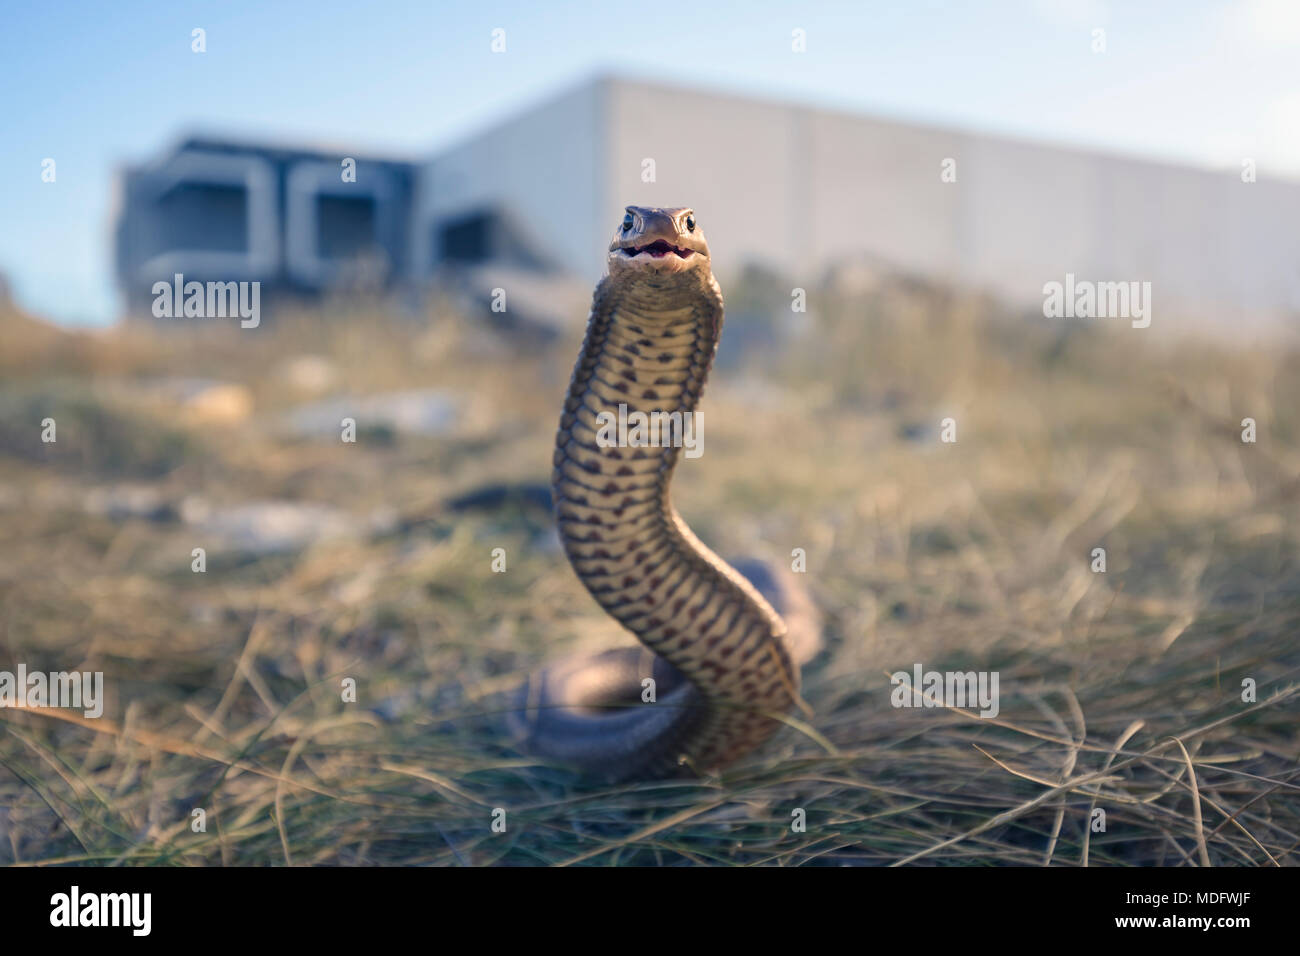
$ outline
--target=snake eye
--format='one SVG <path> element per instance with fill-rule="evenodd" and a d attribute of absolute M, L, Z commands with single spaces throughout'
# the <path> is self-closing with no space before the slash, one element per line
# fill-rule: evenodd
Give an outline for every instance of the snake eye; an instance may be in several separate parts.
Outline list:
<path fill-rule="evenodd" d="M 693 232 L 695 229 L 695 221 L 693 217 L 688 215 L 685 221 L 686 226 L 688 231 Z"/>
<path fill-rule="evenodd" d="M 629 213 L 625 215 L 625 216 L 622 222 L 622 231 L 626 232 L 632 229 L 634 223 L 633 216 Z"/>

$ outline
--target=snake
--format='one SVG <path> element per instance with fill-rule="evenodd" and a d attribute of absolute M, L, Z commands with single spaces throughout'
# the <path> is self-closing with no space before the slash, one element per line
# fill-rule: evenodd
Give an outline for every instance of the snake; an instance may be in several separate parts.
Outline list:
<path fill-rule="evenodd" d="M 771 738 L 794 706 L 811 713 L 800 696 L 801 664 L 816 646 L 809 600 L 782 565 L 745 562 L 750 578 L 709 549 L 690 529 L 671 503 L 670 488 L 682 451 L 681 430 L 661 429 L 658 444 L 627 439 L 620 445 L 608 423 L 644 412 L 647 420 L 671 423 L 676 412 L 683 423 L 697 411 L 720 340 L 725 309 L 703 230 L 690 207 L 663 208 L 628 205 L 608 247 L 607 271 L 595 288 L 588 322 L 561 413 L 552 462 L 552 503 L 563 552 L 590 596 L 643 645 L 559 662 L 532 675 L 517 689 L 509 724 L 525 751 L 613 781 L 714 773 Z M 774 605 L 801 608 L 801 631 L 794 635 Z"/>

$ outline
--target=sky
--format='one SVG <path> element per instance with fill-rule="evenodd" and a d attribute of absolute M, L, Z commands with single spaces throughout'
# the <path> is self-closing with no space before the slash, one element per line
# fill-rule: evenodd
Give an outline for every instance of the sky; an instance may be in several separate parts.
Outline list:
<path fill-rule="evenodd" d="M 967 0 L 895 2 L 578 2 L 514 3 L 383 0 L 290 2 L 49 0 L 8 6 L 0 40 L 0 270 L 24 309 L 67 324 L 103 324 L 117 315 L 111 241 L 116 169 L 152 158 L 186 132 L 214 132 L 423 158 L 599 72 L 654 79 L 1201 166 L 1239 169 L 1244 158 L 1255 160 L 1260 177 L 1300 178 L 1300 0 L 1128 0 Z M 206 31 L 206 53 L 191 51 L 194 28 Z M 794 29 L 806 31 L 806 53 L 790 49 Z M 506 52 L 492 53 L 492 32 L 505 30 Z M 55 159 L 55 182 L 42 182 L 42 162 Z M 1104 52 L 1094 51 L 1098 30 L 1104 31 Z"/>

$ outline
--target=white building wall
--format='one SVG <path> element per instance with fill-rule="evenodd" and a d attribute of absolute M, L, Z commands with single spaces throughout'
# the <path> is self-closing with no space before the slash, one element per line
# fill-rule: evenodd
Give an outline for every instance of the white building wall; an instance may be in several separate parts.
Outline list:
<path fill-rule="evenodd" d="M 1300 183 L 1270 180 L 1244 185 L 1237 170 L 1204 171 L 958 131 L 929 128 L 779 103 L 615 79 L 599 79 L 441 156 L 428 169 L 429 212 L 440 217 L 490 202 L 505 202 L 541 237 L 560 224 L 574 272 L 592 281 L 602 273 L 607 243 L 626 205 L 693 205 L 708 236 L 723 287 L 748 261 L 763 264 L 811 284 L 836 261 L 868 256 L 913 272 L 990 289 L 1027 308 L 1041 305 L 1043 284 L 1073 272 L 1078 279 L 1151 281 L 1157 319 L 1233 322 L 1300 312 Z M 941 162 L 956 159 L 957 182 L 941 182 Z M 655 163 L 654 182 L 641 178 L 646 158 Z"/>
<path fill-rule="evenodd" d="M 495 127 L 436 157 L 423 169 L 413 257 L 426 272 L 434 259 L 433 236 L 437 224 L 490 205 L 508 209 L 530 244 L 539 251 L 552 250 L 555 258 L 563 260 L 591 254 L 592 247 L 606 231 L 598 210 L 604 138 L 601 131 L 603 89 L 597 84 L 588 84 Z"/>
<path fill-rule="evenodd" d="M 944 279 L 960 279 L 962 229 L 960 197 L 955 186 L 940 181 L 941 163 L 946 158 L 958 158 L 958 183 L 961 178 L 962 135 L 953 132 L 910 127 L 836 113 L 808 111 L 812 118 L 805 147 L 811 154 L 811 191 L 816 233 L 814 266 L 820 268 L 864 253 L 901 268 Z"/>

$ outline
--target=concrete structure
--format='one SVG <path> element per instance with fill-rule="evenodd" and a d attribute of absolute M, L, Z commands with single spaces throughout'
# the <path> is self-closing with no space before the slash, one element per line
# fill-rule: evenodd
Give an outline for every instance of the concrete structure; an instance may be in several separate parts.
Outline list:
<path fill-rule="evenodd" d="M 921 276 L 991 290 L 1021 307 L 1041 308 L 1044 284 L 1066 279 L 1151 282 L 1156 322 L 1210 320 L 1222 325 L 1300 315 L 1300 183 L 1268 179 L 1244 183 L 1240 169 L 1207 171 L 968 132 L 932 128 L 788 104 L 600 76 L 436 155 L 407 177 L 394 168 L 392 188 L 374 203 L 409 203 L 405 247 L 386 246 L 399 278 L 417 287 L 449 266 L 462 275 L 493 266 L 538 275 L 571 275 L 588 285 L 603 271 L 604 251 L 625 204 L 694 206 L 708 234 L 723 285 L 747 264 L 763 265 L 799 285 L 814 286 L 830 267 L 866 259 Z M 280 250 L 282 274 L 302 288 L 319 287 L 330 269 L 310 214 L 311 202 L 284 201 L 273 190 L 293 190 L 291 178 L 246 159 L 228 162 L 214 192 L 240 182 L 248 199 L 241 256 L 200 262 L 272 270 Z M 170 271 L 164 240 L 141 257 L 130 229 L 123 233 L 130 273 Z M 153 203 L 151 223 L 191 215 L 181 201 L 165 208 L 157 184 L 127 203 Z M 338 160 L 333 155 L 297 178 L 302 197 L 323 188 Z M 204 255 L 230 255 L 235 225 L 212 231 Z M 271 207 L 281 209 L 286 239 L 280 246 L 257 236 L 274 231 L 262 218 Z M 330 227 L 340 238 L 352 228 L 341 217 Z M 224 211 L 222 193 L 205 200 Z"/>
<path fill-rule="evenodd" d="M 601 77 L 433 158 L 422 173 L 420 218 L 437 225 L 476 207 L 501 206 L 518 216 L 518 232 L 542 243 L 590 280 L 601 273 L 604 250 L 625 205 L 693 205 L 706 229 L 720 276 L 736 275 L 745 262 L 765 265 L 801 285 L 814 283 L 829 266 L 865 257 L 926 277 L 988 289 L 1025 308 L 1042 306 L 1044 284 L 1072 275 L 1094 281 L 1150 281 L 1159 316 L 1231 322 L 1300 314 L 1300 183 L 1263 179 L 1245 184 L 1239 168 L 1216 172 L 781 103 Z M 947 159 L 956 181 L 943 181 Z"/>
<path fill-rule="evenodd" d="M 116 230 L 117 281 L 134 311 L 152 300 L 152 285 L 182 273 L 187 281 L 260 281 L 271 294 L 312 296 L 340 285 L 382 290 L 409 278 L 415 167 L 408 163 L 207 138 L 188 138 L 153 163 L 125 170 L 120 181 L 120 202 Z M 355 162 L 355 181 L 344 181 L 344 159 Z"/>

